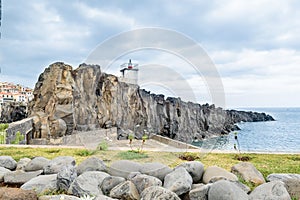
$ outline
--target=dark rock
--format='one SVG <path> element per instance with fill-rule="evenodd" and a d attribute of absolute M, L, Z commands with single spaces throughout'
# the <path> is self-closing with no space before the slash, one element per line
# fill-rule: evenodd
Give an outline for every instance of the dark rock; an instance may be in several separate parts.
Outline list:
<path fill-rule="evenodd" d="M 60 156 L 55 158 L 46 164 L 43 169 L 44 170 L 44 174 L 56 174 L 60 171 L 62 167 L 69 165 L 71 165 L 75 166 L 76 163 L 74 158 L 70 156 Z"/>
<path fill-rule="evenodd" d="M 2 167 L 6 168 L 10 170 L 15 170 L 17 166 L 17 162 L 10 156 L 0 156 L 0 167 Z"/>
<path fill-rule="evenodd" d="M 58 190 L 63 191 L 68 191 L 69 188 L 71 184 L 75 179 L 77 176 L 77 172 L 75 166 L 71 165 L 68 165 L 61 168 L 57 175 L 57 186 Z"/>
<path fill-rule="evenodd" d="M 152 132 L 185 142 L 190 142 L 196 137 L 205 136 L 209 137 L 219 135 L 226 134 L 235 129 L 235 123 L 242 121 L 262 121 L 273 120 L 272 117 L 263 113 L 236 111 L 234 110 L 227 111 L 208 104 L 202 105 L 190 102 L 185 102 L 178 98 L 169 97 L 165 99 L 164 95 L 156 95 L 141 89 L 136 85 L 122 82 L 115 76 L 103 73 L 98 65 L 93 65 L 81 64 L 77 69 L 73 70 L 71 66 L 60 62 L 49 65 L 40 76 L 34 90 L 34 98 L 29 108 L 29 115 L 38 117 L 33 126 L 34 126 L 33 138 L 42 138 L 49 139 L 71 134 L 75 130 L 82 131 L 93 130 L 97 128 L 119 127 L 119 139 L 127 138 L 123 130 L 136 131 L 136 135 L 137 139 L 142 137 L 144 129 L 148 129 Z M 136 129 L 136 125 L 140 125 L 137 131 Z"/>
<path fill-rule="evenodd" d="M 173 192 L 164 188 L 156 186 L 152 186 L 147 188 L 142 192 L 141 197 L 142 200 L 151 200 L 155 199 L 164 200 L 180 200 L 180 198 Z"/>
<path fill-rule="evenodd" d="M 191 189 L 192 183 L 193 182 L 192 178 L 185 168 L 181 167 L 174 169 L 174 171 L 165 176 L 164 183 L 163 187 L 179 195 L 183 194 L 187 192 Z"/>
<path fill-rule="evenodd" d="M 43 170 L 43 169 L 50 161 L 49 159 L 42 157 L 36 157 L 32 159 L 25 167 L 25 171 L 32 171 Z"/>
<path fill-rule="evenodd" d="M 126 181 L 125 178 L 121 177 L 111 176 L 107 176 L 109 177 L 104 178 L 100 187 L 101 187 L 103 194 L 108 195 L 110 193 L 111 189 L 118 185 L 118 184 L 122 183 Z"/>
<path fill-rule="evenodd" d="M 21 189 L 28 190 L 34 190 L 37 194 L 41 194 L 46 192 L 53 191 L 57 190 L 57 175 L 55 174 L 51 174 L 53 175 L 41 175 L 32 179 L 21 186 Z"/>
<path fill-rule="evenodd" d="M 138 191 L 135 186 L 131 181 L 127 181 L 123 183 L 121 183 L 115 187 L 110 191 L 110 195 L 109 196 L 113 198 L 128 200 L 139 200 L 140 198 Z"/>
<path fill-rule="evenodd" d="M 2 111 L 0 114 L 0 123 L 9 123 L 17 121 L 24 119 L 28 116 L 27 110 L 27 106 L 23 105 L 20 103 L 15 102 L 13 103 L 4 103 L 2 106 Z"/>
<path fill-rule="evenodd" d="M 107 170 L 107 168 L 104 162 L 98 158 L 94 157 L 90 157 L 92 158 L 88 158 L 81 163 L 77 166 L 77 171 L 78 175 L 79 175 L 87 171 L 101 171 L 106 172 Z"/>

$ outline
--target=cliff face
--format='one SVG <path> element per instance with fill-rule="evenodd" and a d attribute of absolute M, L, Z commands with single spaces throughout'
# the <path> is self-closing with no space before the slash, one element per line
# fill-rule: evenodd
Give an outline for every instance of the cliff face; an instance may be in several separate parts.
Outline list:
<path fill-rule="evenodd" d="M 159 134 L 183 141 L 190 141 L 195 137 L 200 138 L 229 133 L 237 127 L 233 124 L 240 121 L 259 121 L 274 120 L 271 116 L 261 113 L 244 112 L 231 110 L 227 111 L 220 108 L 215 108 L 214 105 L 201 105 L 189 102 L 184 102 L 179 98 L 169 98 L 165 99 L 163 95 L 156 95 L 140 89 L 137 85 L 127 84 L 119 81 L 117 77 L 109 74 L 102 73 L 99 66 L 83 64 L 73 71 L 72 67 L 63 63 L 54 63 L 47 68 L 40 76 L 34 91 L 34 99 L 31 103 L 28 114 L 34 118 L 34 131 L 33 138 L 54 138 L 69 134 L 72 134 L 73 130 L 87 131 L 99 128 L 118 127 L 120 133 L 134 131 L 137 137 L 141 137 L 145 130 L 150 133 Z"/>
<path fill-rule="evenodd" d="M 6 103 L 2 105 L 0 111 L 1 111 L 0 116 L 0 123 L 10 123 L 12 122 L 21 120 L 27 117 L 27 106 L 23 105 L 20 103 Z"/>

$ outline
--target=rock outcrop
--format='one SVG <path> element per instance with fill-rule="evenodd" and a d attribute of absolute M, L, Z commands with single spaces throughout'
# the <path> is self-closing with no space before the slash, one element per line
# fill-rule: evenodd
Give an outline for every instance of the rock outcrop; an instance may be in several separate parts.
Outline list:
<path fill-rule="evenodd" d="M 235 123 L 242 121 L 262 121 L 273 120 L 272 117 L 263 113 L 245 112 L 231 110 L 227 111 L 221 108 L 217 108 L 213 105 L 202 105 L 195 103 L 182 101 L 180 98 L 169 97 L 165 99 L 164 95 L 156 95 L 139 88 L 138 85 L 129 84 L 119 81 L 118 77 L 101 72 L 100 67 L 96 65 L 91 65 L 81 64 L 77 69 L 73 70 L 71 66 L 60 62 L 58 62 L 49 66 L 40 76 L 34 90 L 34 98 L 29 108 L 29 114 L 34 120 L 34 127 L 32 138 L 44 138 L 49 139 L 71 134 L 74 130 L 85 131 L 103 128 L 117 127 L 121 133 L 133 131 L 136 133 L 135 137 L 140 138 L 145 130 L 149 133 L 160 134 L 178 140 L 186 142 L 190 142 L 195 138 L 201 138 L 224 134 L 228 134 L 232 130 L 237 129 Z"/>
<path fill-rule="evenodd" d="M 27 117 L 27 105 L 20 103 L 12 102 L 14 103 L 5 103 L 1 106 L 0 113 L 0 123 L 10 123 L 12 122 L 21 120 Z"/>

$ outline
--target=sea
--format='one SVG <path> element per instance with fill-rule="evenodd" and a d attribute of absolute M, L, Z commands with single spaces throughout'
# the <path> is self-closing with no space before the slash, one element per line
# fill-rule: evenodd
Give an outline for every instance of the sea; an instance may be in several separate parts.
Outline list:
<path fill-rule="evenodd" d="M 236 151 L 245 152 L 264 152 L 293 153 L 300 153 L 300 108 L 239 108 L 238 110 L 264 112 L 271 115 L 277 121 L 259 122 L 243 122 L 237 124 L 241 130 L 237 131 L 237 140 L 235 139 L 235 135 L 233 132 L 228 135 L 218 137 L 200 142 L 192 143 L 195 145 L 200 146 L 203 148 L 208 148 L 220 150 Z"/>

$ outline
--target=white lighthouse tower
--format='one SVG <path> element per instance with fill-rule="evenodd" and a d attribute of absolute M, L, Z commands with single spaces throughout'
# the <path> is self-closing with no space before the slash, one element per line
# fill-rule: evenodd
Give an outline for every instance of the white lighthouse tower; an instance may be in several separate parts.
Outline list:
<path fill-rule="evenodd" d="M 121 65 L 121 69 L 120 71 L 122 74 L 120 81 L 125 82 L 131 84 L 137 84 L 138 78 L 138 64 L 135 64 L 131 62 L 131 58 L 128 63 L 125 63 Z"/>

